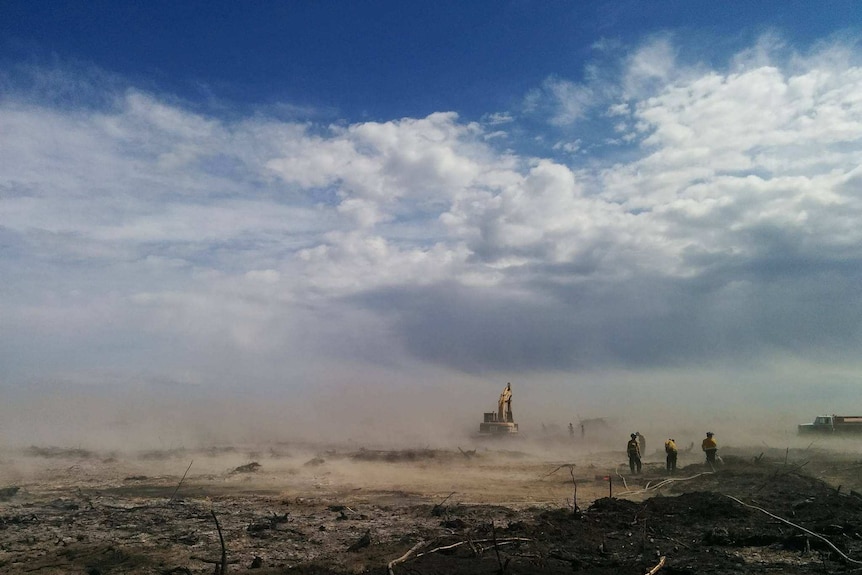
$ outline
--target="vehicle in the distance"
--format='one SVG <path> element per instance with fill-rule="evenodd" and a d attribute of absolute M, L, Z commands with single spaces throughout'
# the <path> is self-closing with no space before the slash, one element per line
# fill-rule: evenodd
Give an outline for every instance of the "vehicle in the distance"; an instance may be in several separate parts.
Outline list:
<path fill-rule="evenodd" d="M 822 416 L 817 416 L 812 423 L 802 424 L 798 425 L 798 434 L 804 434 L 821 433 L 825 434 L 836 433 L 862 433 L 862 416 L 850 416 L 824 415 Z"/>

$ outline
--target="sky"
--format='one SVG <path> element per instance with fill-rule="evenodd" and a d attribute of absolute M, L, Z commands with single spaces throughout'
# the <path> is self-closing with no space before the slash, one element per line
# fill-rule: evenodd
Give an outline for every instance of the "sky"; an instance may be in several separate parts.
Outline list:
<path fill-rule="evenodd" d="M 862 361 L 862 14 L 856 2 L 565 2 L 561 1 L 393 2 L 42 2 L 3 0 L 0 13 L 0 386 L 7 399 L 0 434 L 32 437 L 46 418 L 102 432 L 106 420 L 206 420 L 206 438 L 220 429 L 269 431 L 280 419 L 334 429 L 343 436 L 398 420 L 403 429 L 434 427 L 441 417 L 471 428 L 511 380 L 515 413 L 532 422 L 618 415 L 647 422 L 684 412 L 731 428 L 742 414 L 769 413 L 792 425 L 822 412 L 862 411 L 858 392 Z"/>

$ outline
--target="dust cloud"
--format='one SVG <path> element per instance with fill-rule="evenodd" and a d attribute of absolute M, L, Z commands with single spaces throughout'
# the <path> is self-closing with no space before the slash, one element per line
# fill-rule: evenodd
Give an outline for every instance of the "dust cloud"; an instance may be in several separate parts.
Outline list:
<path fill-rule="evenodd" d="M 743 378 L 722 374 L 698 374 L 694 384 L 691 374 L 658 373 L 650 374 L 619 373 L 595 375 L 546 374 L 534 379 L 453 377 L 412 382 L 377 381 L 323 382 L 313 390 L 277 388 L 239 390 L 198 386 L 149 386 L 46 384 L 3 390 L 5 399 L 0 409 L 0 436 L 5 447 L 50 446 L 124 452 L 207 448 L 214 446 L 258 446 L 287 442 L 310 445 L 376 449 L 451 449 L 474 446 L 482 413 L 495 410 L 497 398 L 508 379 L 512 379 L 514 416 L 521 429 L 518 449 L 564 458 L 569 454 L 599 450 L 622 451 L 630 433 L 639 432 L 646 437 L 648 453 L 661 449 L 664 440 L 672 436 L 680 446 L 698 445 L 707 430 L 714 432 L 721 446 L 801 447 L 812 440 L 796 437 L 796 425 L 839 409 L 828 401 L 812 402 L 803 395 L 795 403 L 785 391 L 773 399 L 768 385 L 752 385 Z M 574 437 L 569 437 L 568 423 L 573 423 Z M 586 422 L 583 436 L 579 423 Z"/>

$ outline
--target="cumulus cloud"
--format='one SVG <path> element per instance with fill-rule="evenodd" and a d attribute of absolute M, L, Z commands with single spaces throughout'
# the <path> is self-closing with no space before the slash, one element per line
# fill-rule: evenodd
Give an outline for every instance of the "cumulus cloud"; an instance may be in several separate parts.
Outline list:
<path fill-rule="evenodd" d="M 597 71 L 585 84 L 555 76 L 528 97 L 534 110 L 551 102 L 549 117 L 556 126 L 611 119 L 611 131 L 550 140 L 557 150 L 588 157 L 602 138 L 612 136 L 631 143 L 624 153 L 607 152 L 571 163 L 552 156 L 495 147 L 497 128 L 514 122 L 510 113 L 492 113 L 480 124 L 446 112 L 388 121 L 318 125 L 259 116 L 227 119 L 191 109 L 158 94 L 123 87 L 99 105 L 66 107 L 25 99 L 12 90 L 0 102 L 0 273 L 3 277 L 0 345 L 4 377 L 82 369 L 87 363 L 151 373 L 155 364 L 176 380 L 229 382 L 239 377 L 277 383 L 287 363 L 294 379 L 307 383 L 363 365 L 400 369 L 425 363 L 473 373 L 680 367 L 763 361 L 784 354 L 849 361 L 860 343 L 862 246 L 859 157 L 862 153 L 862 71 L 847 45 L 821 45 L 811 54 L 787 56 L 779 42 L 768 40 L 729 59 L 725 68 L 678 64 L 673 39 L 661 37 L 631 51 L 611 72 Z M 34 348 L 54 359 L 41 363 Z"/>

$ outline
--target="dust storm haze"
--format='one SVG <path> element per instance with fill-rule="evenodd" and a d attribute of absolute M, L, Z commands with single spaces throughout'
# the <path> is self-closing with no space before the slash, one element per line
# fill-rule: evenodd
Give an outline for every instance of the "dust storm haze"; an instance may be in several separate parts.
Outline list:
<path fill-rule="evenodd" d="M 414 380 L 399 386 L 385 381 L 357 382 L 353 385 L 334 385 L 316 394 L 270 390 L 265 392 L 169 386 L 155 389 L 151 386 L 125 388 L 109 385 L 41 385 L 25 394 L 7 389 L 0 417 L 0 430 L 6 447 L 50 446 L 127 453 L 234 446 L 254 450 L 279 445 L 305 446 L 307 454 L 328 447 L 344 449 L 401 449 L 512 448 L 563 459 L 576 453 L 611 450 L 622 451 L 630 432 L 641 432 L 656 450 L 670 436 L 681 444 L 698 443 L 708 429 L 716 433 L 723 446 L 797 447 L 811 444 L 810 438 L 796 438 L 796 426 L 831 408 L 804 397 L 808 376 L 800 376 L 796 383 L 800 391 L 797 397 L 781 397 L 794 387 L 790 373 L 779 391 L 751 393 L 752 383 L 737 375 L 723 374 L 696 386 L 685 376 L 663 373 L 654 382 L 639 374 L 618 373 L 603 379 L 596 377 L 573 383 L 567 374 L 547 378 L 539 384 L 515 379 L 513 383 L 513 410 L 522 438 L 512 445 L 477 440 L 477 433 L 484 411 L 495 411 L 498 396 L 505 384 L 454 375 L 420 385 Z M 575 441 L 569 440 L 568 423 L 574 423 Z M 651 390 L 660 385 L 664 392 L 658 397 Z M 587 421 L 582 440 L 579 422 Z"/>

